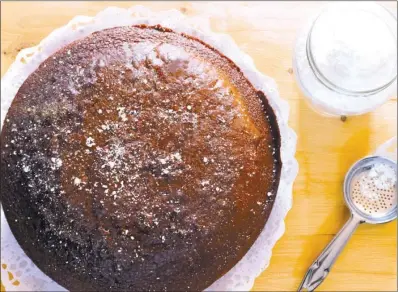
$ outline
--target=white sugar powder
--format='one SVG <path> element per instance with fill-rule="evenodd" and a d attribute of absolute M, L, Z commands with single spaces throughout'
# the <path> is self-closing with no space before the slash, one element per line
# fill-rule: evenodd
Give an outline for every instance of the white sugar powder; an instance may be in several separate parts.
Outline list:
<path fill-rule="evenodd" d="M 375 185 L 378 189 L 385 190 L 391 189 L 396 183 L 396 173 L 392 167 L 382 164 L 373 167 L 369 172 L 367 176 L 373 179 Z"/>
<path fill-rule="evenodd" d="M 76 177 L 75 176 L 73 183 L 74 181 L 74 185 L 78 186 L 79 184 L 80 186 L 81 180 L 81 179 Z"/>
<path fill-rule="evenodd" d="M 396 24 L 384 9 L 374 3 L 340 3 L 332 5 L 320 15 L 314 23 L 312 29 L 308 26 L 298 39 L 295 52 L 295 73 L 305 94 L 311 101 L 315 107 L 326 113 L 337 115 L 351 115 L 360 114 L 372 110 L 389 98 L 396 85 L 387 86 L 385 90 L 375 91 L 387 84 L 396 76 L 397 45 Z"/>
<path fill-rule="evenodd" d="M 387 165 L 383 164 L 379 164 L 372 167 L 369 172 L 366 173 L 359 181 L 359 188 L 362 195 L 368 199 L 375 200 L 379 199 L 381 191 L 390 190 L 396 187 L 397 174 L 396 171 L 391 167 Z"/>
<path fill-rule="evenodd" d="M 393 60 L 396 49 L 396 39 L 383 20 L 376 17 L 365 11 L 357 10 L 343 10 L 343 11 L 324 13 L 316 22 L 312 31 L 311 38 L 311 48 L 312 54 L 320 72 L 329 80 L 333 83 L 347 90 L 354 91 L 365 91 L 374 89 L 382 86 L 392 78 L 396 73 L 396 63 L 388 60 Z M 355 12 L 355 19 L 352 18 Z"/>
<path fill-rule="evenodd" d="M 93 138 L 92 137 L 88 137 L 86 140 L 86 145 L 89 147 L 95 146 L 95 142 Z"/>

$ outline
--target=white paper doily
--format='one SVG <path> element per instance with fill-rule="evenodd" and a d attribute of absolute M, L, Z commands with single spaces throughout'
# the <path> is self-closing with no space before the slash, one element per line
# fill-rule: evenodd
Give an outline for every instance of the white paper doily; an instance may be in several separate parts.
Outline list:
<path fill-rule="evenodd" d="M 265 93 L 277 117 L 282 139 L 281 151 L 282 167 L 281 177 L 278 191 L 272 212 L 266 225 L 260 235 L 251 248 L 238 264 L 225 275 L 205 290 L 232 291 L 241 291 L 250 290 L 256 278 L 269 264 L 273 246 L 285 231 L 284 219 L 292 204 L 292 185 L 298 171 L 298 164 L 294 157 L 296 149 L 296 133 L 287 125 L 289 110 L 288 103 L 280 98 L 274 80 L 261 74 L 255 67 L 252 59 L 241 51 L 230 36 L 211 31 L 208 18 L 201 16 L 187 17 L 177 10 L 154 12 L 142 6 L 135 6 L 129 9 L 124 9 L 113 7 L 103 10 L 94 17 L 76 16 L 65 26 L 55 30 L 35 47 L 22 50 L 2 80 L 1 89 L 1 125 L 9 107 L 19 88 L 30 74 L 47 58 L 61 48 L 75 40 L 85 37 L 93 32 L 112 27 L 138 24 L 159 25 L 197 37 L 217 49 L 236 63 L 254 86 Z M 16 241 L 1 210 L 1 280 L 7 291 L 65 291 L 65 289 L 53 281 L 38 269 L 24 253 Z M 11 281 L 10 272 L 13 277 Z"/>

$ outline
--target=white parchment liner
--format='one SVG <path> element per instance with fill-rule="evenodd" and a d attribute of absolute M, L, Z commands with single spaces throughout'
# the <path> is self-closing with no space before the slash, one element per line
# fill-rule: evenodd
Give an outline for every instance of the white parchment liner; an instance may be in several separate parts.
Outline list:
<path fill-rule="evenodd" d="M 38 46 L 22 50 L 3 78 L 1 86 L 1 126 L 11 103 L 19 88 L 30 74 L 46 59 L 62 47 L 77 39 L 82 38 L 96 31 L 111 27 L 138 24 L 159 25 L 197 37 L 217 49 L 236 63 L 254 86 L 265 93 L 277 117 L 282 139 L 281 156 L 283 164 L 279 188 L 274 206 L 267 224 L 254 244 L 240 262 L 225 275 L 210 286 L 207 290 L 230 291 L 230 290 L 241 291 L 250 290 L 256 277 L 267 268 L 272 253 L 272 249 L 277 240 L 281 237 L 285 230 L 284 219 L 292 204 L 292 185 L 298 171 L 298 164 L 294 157 L 296 149 L 296 133 L 287 125 L 289 109 L 288 103 L 280 98 L 274 80 L 261 74 L 255 67 L 252 59 L 241 51 L 230 36 L 211 31 L 208 18 L 203 16 L 187 17 L 177 10 L 154 12 L 142 6 L 135 6 L 129 9 L 110 7 L 100 12 L 94 17 L 76 16 L 65 26 L 55 30 L 42 41 Z M 33 263 L 24 253 L 13 236 L 1 208 L 1 263 L 8 265 L 1 268 L 1 279 L 7 291 L 65 291 L 65 289 L 53 281 L 37 268 Z M 14 280 L 9 280 L 8 271 L 13 274 Z"/>

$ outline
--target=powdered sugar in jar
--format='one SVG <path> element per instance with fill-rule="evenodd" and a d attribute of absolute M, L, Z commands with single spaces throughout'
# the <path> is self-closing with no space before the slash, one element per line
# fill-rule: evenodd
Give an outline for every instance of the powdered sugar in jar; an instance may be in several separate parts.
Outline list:
<path fill-rule="evenodd" d="M 397 21 L 396 16 L 379 4 L 368 2 L 331 3 L 307 25 L 297 39 L 294 53 L 293 66 L 298 83 L 312 107 L 323 114 L 335 116 L 346 115 L 359 115 L 373 110 L 385 102 L 396 92 L 397 80 Z"/>

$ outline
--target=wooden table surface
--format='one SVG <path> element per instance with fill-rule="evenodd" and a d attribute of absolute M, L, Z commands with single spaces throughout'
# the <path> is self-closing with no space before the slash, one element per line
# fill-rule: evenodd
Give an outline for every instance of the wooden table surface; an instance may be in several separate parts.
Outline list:
<path fill-rule="evenodd" d="M 245 3 L 233 2 L 229 3 L 183 2 L 147 2 L 141 3 L 155 10 L 176 8 L 188 15 L 199 13 L 207 13 L 211 19 L 212 29 L 230 34 L 239 46 L 253 58 L 258 69 L 262 72 L 274 78 L 278 84 L 281 96 L 288 100 L 291 107 L 290 124 L 298 135 L 297 156 L 300 170 L 294 185 L 294 200 L 293 207 L 286 218 L 286 232 L 275 246 L 269 267 L 257 279 L 252 290 L 278 290 L 291 291 L 297 288 L 307 268 L 344 223 L 349 214 L 344 204 L 341 188 L 345 173 L 352 163 L 370 152 L 397 132 L 397 101 L 396 96 L 372 113 L 357 117 L 349 117 L 344 123 L 339 119 L 322 117 L 309 108 L 297 86 L 292 71 L 292 47 L 299 28 L 326 3 L 316 2 L 259 2 Z M 397 223 L 395 221 L 381 226 L 361 225 L 337 261 L 332 271 L 319 290 L 335 291 L 339 290 L 384 291 L 397 290 Z M 1 75 L 3 76 L 19 51 L 24 48 L 36 45 L 54 29 L 65 24 L 76 15 L 93 15 L 108 6 L 129 7 L 137 2 L 1 2 Z M 382 3 L 396 12 L 397 2 Z"/>

